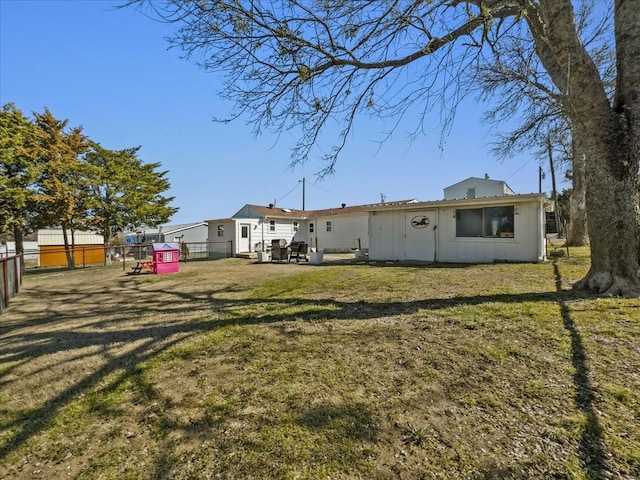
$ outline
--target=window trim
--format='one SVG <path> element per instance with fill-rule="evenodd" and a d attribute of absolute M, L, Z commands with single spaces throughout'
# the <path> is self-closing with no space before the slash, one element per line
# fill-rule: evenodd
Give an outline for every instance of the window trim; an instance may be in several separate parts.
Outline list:
<path fill-rule="evenodd" d="M 515 205 L 499 205 L 497 206 L 490 206 L 470 208 L 460 208 L 455 210 L 455 240 L 479 239 L 486 240 L 513 240 L 516 234 L 515 227 L 515 217 L 517 209 Z M 464 211 L 469 215 L 463 224 L 460 216 L 467 216 Z M 472 234 L 479 231 L 480 234 Z M 495 233 L 491 232 L 495 229 Z"/>

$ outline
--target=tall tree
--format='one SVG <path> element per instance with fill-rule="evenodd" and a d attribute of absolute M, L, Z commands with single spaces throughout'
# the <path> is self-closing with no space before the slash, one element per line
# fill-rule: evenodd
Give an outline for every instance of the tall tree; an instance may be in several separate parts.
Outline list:
<path fill-rule="evenodd" d="M 562 105 L 585 155 L 586 201 L 592 255 L 590 272 L 575 287 L 603 293 L 640 296 L 640 212 L 636 187 L 640 150 L 640 31 L 640 12 L 636 0 L 613 0 L 616 65 L 616 85 L 614 99 L 609 98 L 600 74 L 578 31 L 572 0 L 431 0 L 397 1 L 343 0 L 259 2 L 248 0 L 215 0 L 198 2 L 133 0 L 128 3 L 155 10 L 164 21 L 176 22 L 181 26 L 172 41 L 205 68 L 226 74 L 221 95 L 238 105 L 238 114 L 248 114 L 256 133 L 265 128 L 300 130 L 300 139 L 293 153 L 293 162 L 305 161 L 327 125 L 339 118 L 343 126 L 336 145 L 325 157 L 327 170 L 331 171 L 358 114 L 365 112 L 388 116 L 400 116 L 416 103 L 424 106 L 424 115 L 444 98 L 454 105 L 471 85 L 459 82 L 460 78 L 472 83 L 474 70 L 509 40 L 502 34 L 516 28 L 526 28 L 532 39 L 538 59 L 557 90 L 565 93 Z"/>
<path fill-rule="evenodd" d="M 82 134 L 82 127 L 75 127 L 67 131 L 68 120 L 59 120 L 46 108 L 42 114 L 34 113 L 36 132 L 36 145 L 35 149 L 40 169 L 37 184 L 36 200 L 40 225 L 61 226 L 63 234 L 65 251 L 69 268 L 74 268 L 74 252 L 75 244 L 74 233 L 77 226 L 82 223 L 87 214 L 82 207 L 83 190 L 80 157 L 89 147 L 88 138 Z M 71 231 L 71 240 L 67 235 Z"/>
<path fill-rule="evenodd" d="M 142 227 L 154 227 L 166 222 L 178 210 L 169 205 L 175 197 L 166 197 L 162 194 L 171 186 L 165 177 L 167 172 L 158 172 L 159 163 L 145 165 L 138 157 L 139 147 L 125 149 L 116 151 L 106 149 L 95 143 L 91 149 L 84 157 L 88 203 L 88 211 L 87 224 L 89 228 L 103 235 L 107 252 L 110 245 L 110 239 L 119 232 L 129 229 L 133 230 Z"/>
<path fill-rule="evenodd" d="M 566 240 L 569 245 L 588 245 L 586 215 L 583 153 L 571 133 L 571 123 L 563 108 L 565 90 L 560 90 L 552 83 L 537 57 L 533 40 L 528 30 L 521 27 L 505 33 L 500 48 L 485 66 L 481 67 L 477 78 L 483 100 L 493 103 L 485 118 L 494 128 L 494 152 L 501 158 L 509 157 L 516 153 L 531 151 L 541 163 L 545 163 L 549 154 L 548 139 L 552 140 L 554 157 L 558 166 L 563 168 L 572 182 L 570 216 L 569 229 Z M 586 48 L 600 71 L 608 96 L 612 97 L 615 84 L 615 60 L 611 35 L 611 19 L 609 15 L 597 17 L 595 0 L 586 0 L 581 3 L 576 15 L 577 27 Z M 496 130 L 506 125 L 512 125 L 515 120 L 516 126 L 503 133 Z"/>
<path fill-rule="evenodd" d="M 23 235 L 29 229 L 30 215 L 34 193 L 33 184 L 37 175 L 36 163 L 34 158 L 32 144 L 34 137 L 34 125 L 23 113 L 12 104 L 5 104 L 0 112 L 0 234 L 8 230 L 13 233 L 16 246 L 16 253 L 24 252 Z"/>

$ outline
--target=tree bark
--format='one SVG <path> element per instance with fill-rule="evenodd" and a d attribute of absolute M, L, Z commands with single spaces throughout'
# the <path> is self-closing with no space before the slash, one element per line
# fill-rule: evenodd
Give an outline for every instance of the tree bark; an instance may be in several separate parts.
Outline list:
<path fill-rule="evenodd" d="M 21 227 L 18 225 L 14 225 L 13 230 L 14 239 L 15 243 L 15 250 L 16 254 L 19 254 L 24 253 L 24 242 L 23 233 Z"/>
<path fill-rule="evenodd" d="M 67 228 L 67 223 L 63 221 L 61 225 L 62 227 L 63 234 L 65 253 L 66 257 L 69 270 L 70 269 L 74 269 L 75 265 L 74 252 L 70 247 Z"/>
<path fill-rule="evenodd" d="M 640 297 L 640 240 L 640 215 L 638 200 L 637 180 L 640 150 L 638 115 L 640 108 L 640 64 L 636 61 L 640 56 L 640 10 L 634 1 L 616 0 L 615 33 L 617 44 L 618 77 L 614 105 L 610 105 L 597 70 L 575 31 L 573 7 L 570 0 L 540 0 L 541 17 L 529 19 L 539 56 L 557 87 L 563 92 L 566 111 L 571 121 L 574 135 L 578 138 L 585 151 L 586 203 L 591 253 L 591 267 L 585 278 L 575 284 L 575 288 L 596 293 Z"/>
<path fill-rule="evenodd" d="M 572 143 L 572 173 L 572 191 L 569 200 L 569 212 L 570 218 L 569 227 L 567 235 L 567 245 L 572 246 L 585 246 L 589 245 L 586 209 L 585 166 L 585 154 L 583 150 L 579 145 L 578 140 L 574 137 Z"/>

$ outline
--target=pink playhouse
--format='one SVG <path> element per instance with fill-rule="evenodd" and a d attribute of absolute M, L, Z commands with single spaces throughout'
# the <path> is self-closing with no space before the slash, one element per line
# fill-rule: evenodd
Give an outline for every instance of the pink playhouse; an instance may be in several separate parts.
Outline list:
<path fill-rule="evenodd" d="M 152 243 L 153 269 L 155 274 L 164 274 L 178 272 L 179 270 L 179 247 L 177 243 Z"/>

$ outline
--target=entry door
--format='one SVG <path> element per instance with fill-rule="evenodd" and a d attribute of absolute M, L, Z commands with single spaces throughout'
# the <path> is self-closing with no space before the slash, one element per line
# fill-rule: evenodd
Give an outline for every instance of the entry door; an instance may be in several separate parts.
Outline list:
<path fill-rule="evenodd" d="M 436 225 L 436 210 L 427 210 L 423 211 L 407 212 L 405 215 L 405 260 L 430 261 L 434 261 L 436 232 L 434 228 Z"/>
<path fill-rule="evenodd" d="M 250 230 L 251 232 L 250 224 L 240 224 L 240 236 L 238 246 L 238 252 L 251 252 L 250 245 Z"/>

